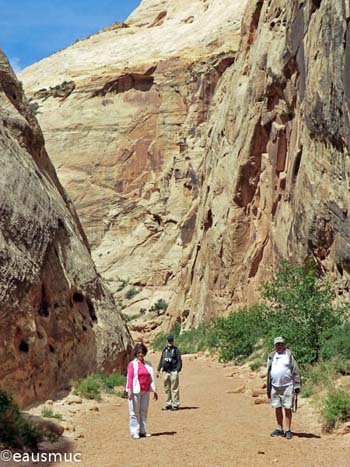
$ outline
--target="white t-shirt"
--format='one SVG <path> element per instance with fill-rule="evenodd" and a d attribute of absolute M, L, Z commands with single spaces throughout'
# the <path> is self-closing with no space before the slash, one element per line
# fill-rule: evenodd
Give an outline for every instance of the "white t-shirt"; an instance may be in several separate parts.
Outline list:
<path fill-rule="evenodd" d="M 272 362 L 271 369 L 271 382 L 273 386 L 277 387 L 281 387 L 288 386 L 292 384 L 292 376 L 290 368 L 290 360 L 286 350 L 281 353 L 275 352 Z"/>

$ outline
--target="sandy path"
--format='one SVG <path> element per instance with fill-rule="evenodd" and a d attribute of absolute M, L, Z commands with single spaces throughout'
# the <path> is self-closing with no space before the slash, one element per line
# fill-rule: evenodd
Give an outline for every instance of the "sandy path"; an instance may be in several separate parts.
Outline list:
<path fill-rule="evenodd" d="M 297 435 L 291 440 L 271 438 L 269 434 L 275 427 L 273 411 L 267 404 L 255 405 L 255 400 L 248 391 L 244 393 L 232 393 L 234 389 L 241 386 L 261 388 L 264 380 L 254 375 L 247 369 L 240 370 L 238 375 L 227 377 L 234 371 L 233 367 L 225 367 L 209 358 L 184 356 L 184 367 L 180 382 L 182 410 L 177 412 L 161 411 L 164 401 L 161 381 L 158 380 L 160 400 L 157 402 L 151 401 L 148 423 L 148 431 L 154 435 L 150 439 L 132 440 L 128 434 L 127 401 L 116 398 L 100 403 L 98 412 L 79 410 L 74 421 L 78 430 L 74 435 L 77 439 L 72 447 L 72 452 L 81 452 L 82 463 L 66 463 L 36 464 L 43 465 L 98 467 L 118 467 L 131 466 L 155 467 L 169 464 L 173 467 L 202 466 L 273 466 L 277 464 L 281 466 L 315 467 L 350 466 L 350 436 L 326 436 L 321 434 L 316 418 L 302 400 L 298 412 L 294 418 L 293 429 Z M 157 361 L 156 356 L 150 358 L 155 365 Z"/>

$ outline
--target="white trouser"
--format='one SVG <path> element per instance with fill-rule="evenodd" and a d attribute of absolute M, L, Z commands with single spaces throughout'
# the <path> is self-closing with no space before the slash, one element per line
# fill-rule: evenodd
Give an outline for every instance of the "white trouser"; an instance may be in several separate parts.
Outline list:
<path fill-rule="evenodd" d="M 146 434 L 146 429 L 147 415 L 149 403 L 150 393 L 149 391 L 142 391 L 137 394 L 132 394 L 132 400 L 128 399 L 129 415 L 129 422 L 130 434 L 133 435 Z"/>

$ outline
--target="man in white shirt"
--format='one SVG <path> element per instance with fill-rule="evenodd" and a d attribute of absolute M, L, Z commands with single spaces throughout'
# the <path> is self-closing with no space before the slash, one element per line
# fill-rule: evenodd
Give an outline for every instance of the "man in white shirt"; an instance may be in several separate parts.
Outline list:
<path fill-rule="evenodd" d="M 285 347 L 285 340 L 280 336 L 274 339 L 275 351 L 268 356 L 267 365 L 268 370 L 267 375 L 267 395 L 271 402 L 272 407 L 275 408 L 275 413 L 278 426 L 271 434 L 271 436 L 283 436 L 288 439 L 292 438 L 291 426 L 292 418 L 292 410 L 294 399 L 294 395 L 300 393 L 301 382 L 300 375 L 297 363 L 291 351 Z M 286 422 L 286 431 L 283 430 L 283 409 L 284 407 Z"/>

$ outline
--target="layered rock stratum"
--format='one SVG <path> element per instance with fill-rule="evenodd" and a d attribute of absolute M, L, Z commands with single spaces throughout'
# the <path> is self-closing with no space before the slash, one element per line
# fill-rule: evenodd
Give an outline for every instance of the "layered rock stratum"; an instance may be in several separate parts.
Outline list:
<path fill-rule="evenodd" d="M 21 406 L 56 395 L 57 391 L 93 371 L 124 371 L 130 351 L 131 341 L 129 333 L 110 292 L 105 287 L 93 263 L 86 238 L 72 203 L 58 180 L 55 170 L 46 152 L 42 132 L 22 89 L 4 54 L 0 51 L 0 273 L 0 316 L 1 320 L 0 371 L 0 388 L 9 392 Z"/>
<path fill-rule="evenodd" d="M 283 257 L 300 262 L 310 255 L 316 258 L 321 269 L 334 272 L 342 294 L 349 292 L 349 155 L 350 57 L 349 4 L 343 0 L 255 0 L 241 1 L 223 0 L 167 1 L 145 0 L 125 23 L 114 25 L 30 67 L 21 74 L 26 90 L 38 109 L 49 149 L 64 184 L 76 203 L 93 248 L 99 270 L 124 300 L 123 287 L 127 282 L 141 292 L 126 304 L 143 313 L 160 297 L 169 301 L 167 323 L 177 319 L 188 327 L 242 305 L 256 301 L 260 284 Z M 150 328 L 160 323 L 154 318 Z"/>

